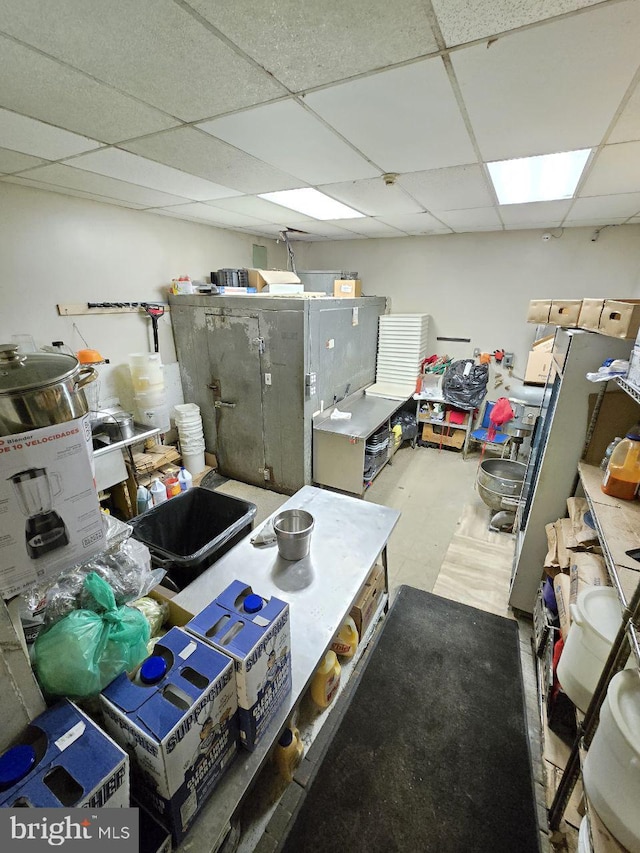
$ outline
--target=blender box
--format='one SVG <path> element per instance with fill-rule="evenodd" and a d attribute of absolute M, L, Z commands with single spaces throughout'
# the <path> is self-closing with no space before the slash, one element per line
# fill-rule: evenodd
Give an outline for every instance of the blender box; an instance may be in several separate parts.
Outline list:
<path fill-rule="evenodd" d="M 176 843 L 182 839 L 195 816 L 237 753 L 237 702 L 233 663 L 225 656 L 175 626 L 156 644 L 153 655 L 146 659 L 132 677 L 123 672 L 101 693 L 101 702 L 106 729 L 131 757 L 132 787 L 134 795 L 170 829 Z"/>
<path fill-rule="evenodd" d="M 46 807 L 129 808 L 129 760 L 127 754 L 83 712 L 68 700 L 64 699 L 38 716 L 24 731 L 18 742 L 0 756 L 0 778 L 1 782 L 0 807 Z"/>
<path fill-rule="evenodd" d="M 249 750 L 253 750 L 291 690 L 291 652 L 289 604 L 274 597 L 266 600 L 253 593 L 251 587 L 240 581 L 235 581 L 210 604 L 187 624 L 186 629 L 233 659 L 238 693 L 238 712 L 241 744 Z"/>
<path fill-rule="evenodd" d="M 89 558 L 105 546 L 105 533 L 94 476 L 91 429 L 89 416 L 68 422 L 0 438 L 0 593 L 6 600 L 35 584 L 53 577 L 68 568 Z"/>

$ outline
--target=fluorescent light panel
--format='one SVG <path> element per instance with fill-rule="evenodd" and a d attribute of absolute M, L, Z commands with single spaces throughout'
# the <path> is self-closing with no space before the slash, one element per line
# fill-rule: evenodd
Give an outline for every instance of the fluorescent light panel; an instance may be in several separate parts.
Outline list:
<path fill-rule="evenodd" d="M 575 151 L 493 162 L 487 164 L 499 203 L 503 205 L 563 199 L 572 197 L 592 149 L 584 149 Z"/>
<path fill-rule="evenodd" d="M 282 206 L 307 215 L 319 220 L 333 220 L 361 218 L 365 215 L 335 200 L 313 188 L 301 188 L 297 189 L 260 194 L 259 197 Z"/>

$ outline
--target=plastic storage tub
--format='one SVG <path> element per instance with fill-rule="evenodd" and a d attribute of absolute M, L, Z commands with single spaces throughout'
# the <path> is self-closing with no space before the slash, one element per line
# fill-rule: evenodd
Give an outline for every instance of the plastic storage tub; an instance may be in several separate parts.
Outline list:
<path fill-rule="evenodd" d="M 195 487 L 153 508 L 131 520 L 134 538 L 146 545 L 151 552 L 154 564 L 166 569 L 169 577 L 180 590 L 184 588 L 220 557 L 251 531 L 256 511 L 255 504 L 199 487 Z"/>

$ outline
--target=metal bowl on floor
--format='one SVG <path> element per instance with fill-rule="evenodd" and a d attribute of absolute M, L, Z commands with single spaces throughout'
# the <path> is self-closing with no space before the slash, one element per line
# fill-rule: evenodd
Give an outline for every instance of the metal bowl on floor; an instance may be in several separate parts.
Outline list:
<path fill-rule="evenodd" d="M 522 463 L 506 459 L 487 459 L 480 464 L 477 475 L 476 484 L 481 498 L 488 507 L 496 511 L 513 511 L 517 508 L 525 474 L 526 466 Z"/>

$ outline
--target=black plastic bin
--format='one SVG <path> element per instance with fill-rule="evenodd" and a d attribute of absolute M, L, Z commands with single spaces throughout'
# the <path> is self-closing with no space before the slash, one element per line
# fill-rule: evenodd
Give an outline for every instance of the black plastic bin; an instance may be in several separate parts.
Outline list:
<path fill-rule="evenodd" d="M 146 545 L 151 552 L 154 564 L 166 569 L 168 576 L 179 589 L 183 589 L 220 557 L 251 531 L 256 511 L 255 504 L 199 487 L 194 487 L 132 519 L 133 537 Z"/>

